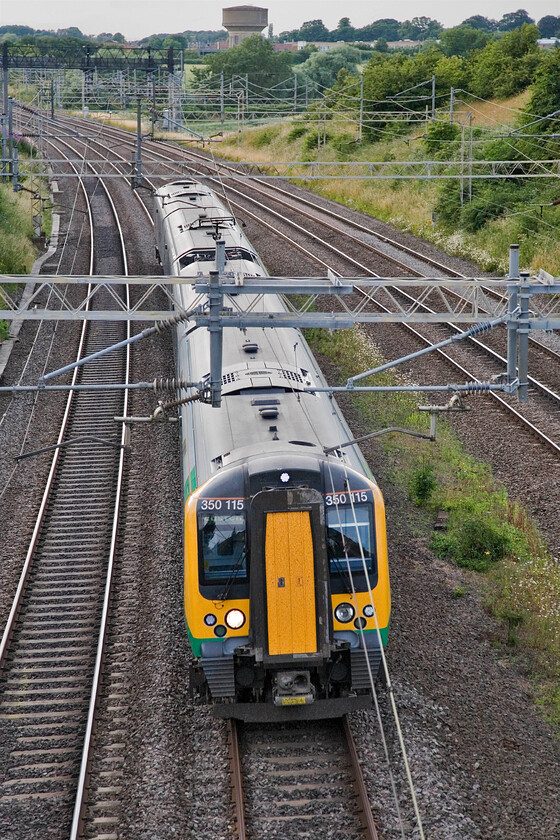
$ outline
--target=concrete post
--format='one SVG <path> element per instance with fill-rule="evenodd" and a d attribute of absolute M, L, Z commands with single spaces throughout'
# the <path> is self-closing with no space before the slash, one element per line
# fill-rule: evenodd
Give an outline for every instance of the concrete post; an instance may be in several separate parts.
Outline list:
<path fill-rule="evenodd" d="M 509 254 L 509 264 L 508 279 L 517 282 L 514 284 L 508 285 L 509 296 L 508 303 L 508 311 L 509 319 L 507 325 L 507 381 L 509 385 L 515 381 L 517 372 L 517 322 L 514 318 L 518 305 L 518 296 L 517 281 L 519 280 L 519 245 L 511 244 Z"/>
<path fill-rule="evenodd" d="M 519 287 L 519 303 L 520 311 L 519 315 L 520 325 L 518 328 L 518 369 L 519 381 L 518 396 L 519 402 L 524 403 L 528 401 L 528 347 L 530 327 L 528 322 L 529 318 L 530 302 L 531 294 L 529 289 L 530 285 L 529 273 L 521 273 Z"/>

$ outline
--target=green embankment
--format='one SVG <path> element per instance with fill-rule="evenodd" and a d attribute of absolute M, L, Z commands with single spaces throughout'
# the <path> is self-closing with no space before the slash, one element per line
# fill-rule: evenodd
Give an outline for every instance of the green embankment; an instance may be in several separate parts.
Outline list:
<path fill-rule="evenodd" d="M 0 184 L 0 274 L 28 274 L 35 259 L 35 249 L 31 240 L 33 233 L 29 200 L 29 194 L 21 192 L 17 194 L 13 193 L 9 184 Z M 7 336 L 9 331 L 9 323 L 0 320 L 0 341 Z"/>
<path fill-rule="evenodd" d="M 555 275 L 560 274 L 560 206 L 548 206 L 558 198 L 557 182 L 552 179 L 509 182 L 473 182 L 473 201 L 468 202 L 468 178 L 465 176 L 463 212 L 457 207 L 458 183 L 453 181 L 443 181 L 380 179 L 371 181 L 331 180 L 307 182 L 306 186 L 349 207 L 371 214 L 403 230 L 409 231 L 433 242 L 449 253 L 473 259 L 485 270 L 506 274 L 509 244 L 519 243 L 521 266 L 535 272 L 542 268 Z M 313 122 L 300 118 L 225 134 L 223 142 L 215 148 L 216 153 L 231 159 L 266 162 L 314 160 L 321 161 L 420 161 L 458 155 L 458 141 L 426 141 L 424 125 L 383 141 L 357 143 L 356 128 L 350 123 L 326 125 L 326 146 Z M 483 138 L 487 129 L 506 132 L 517 125 L 520 110 L 528 99 L 528 92 L 500 103 L 476 103 L 474 129 Z M 454 119 L 465 121 L 466 113 L 458 112 Z M 461 214 L 462 228 L 453 226 Z M 437 130 L 441 132 L 446 123 L 437 123 Z M 490 146 L 486 151 L 490 154 L 497 151 Z"/>

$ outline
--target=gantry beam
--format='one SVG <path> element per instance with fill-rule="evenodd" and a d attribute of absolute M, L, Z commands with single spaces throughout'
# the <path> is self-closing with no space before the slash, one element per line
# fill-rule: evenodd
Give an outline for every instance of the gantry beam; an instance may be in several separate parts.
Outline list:
<path fill-rule="evenodd" d="M 218 316 L 222 327 L 276 327 L 280 326 L 346 328 L 356 323 L 433 323 L 478 324 L 507 315 L 511 294 L 521 293 L 531 299 L 530 314 L 526 317 L 531 329 L 560 329 L 560 278 L 510 280 L 506 279 L 376 278 L 365 277 L 343 278 L 242 278 L 223 275 L 215 288 L 228 298 Z M 173 285 L 192 285 L 201 298 L 201 304 L 190 319 L 199 326 L 208 326 L 208 311 L 204 300 L 210 291 L 210 277 L 142 276 L 117 277 L 113 276 L 44 276 L 0 275 L 0 320 L 107 320 L 155 322 L 168 319 L 174 304 Z M 271 294 L 281 296 L 288 310 L 257 312 L 255 298 Z M 321 312 L 312 310 L 314 301 L 319 295 L 337 298 L 337 311 Z M 67 285 L 91 286 L 80 305 L 69 302 Z M 36 284 L 25 308 L 18 305 L 21 286 L 25 282 Z M 126 285 L 137 286 L 137 302 L 127 308 L 122 288 Z M 114 308 L 96 306 L 102 291 L 109 291 Z M 168 310 L 154 304 L 156 292 L 169 302 Z M 414 297 L 406 298 L 403 292 L 414 292 Z M 385 311 L 379 311 L 378 303 L 383 304 Z"/>
<path fill-rule="evenodd" d="M 14 69 L 26 68 L 33 69 L 77 69 L 85 71 L 94 70 L 134 69 L 151 72 L 164 65 L 170 74 L 174 72 L 174 51 L 172 46 L 168 49 L 138 48 L 115 46 L 69 43 L 62 43 L 54 48 L 50 45 L 46 46 L 39 44 L 11 44 L 5 41 L 2 46 L 2 68 L 5 72 Z"/>
<path fill-rule="evenodd" d="M 251 179 L 257 177 L 264 180 L 285 179 L 295 179 L 307 181 L 336 179 L 341 180 L 447 180 L 516 179 L 560 179 L 560 159 L 539 161 L 474 161 L 472 166 L 458 161 L 417 161 L 347 162 L 255 162 L 247 161 L 231 164 L 226 167 L 213 161 L 212 166 L 216 174 L 220 173 L 223 178 L 231 177 Z M 32 162 L 20 161 L 20 174 L 28 174 L 29 169 L 37 169 L 45 178 L 49 173 L 49 167 L 68 162 L 61 159 L 42 160 L 35 158 Z M 172 165 L 177 177 L 183 174 L 193 178 L 208 177 L 208 166 L 197 172 L 197 162 L 189 161 L 183 164 L 173 160 Z M 170 163 L 158 165 L 152 162 L 146 170 L 146 177 L 170 179 Z M 114 165 L 125 175 L 130 175 L 130 166 L 115 161 Z M 106 159 L 91 159 L 87 163 L 101 167 L 107 167 Z M 114 167 L 111 172 L 103 173 L 104 178 L 123 177 Z M 64 173 L 65 178 L 79 177 L 75 174 Z M 55 132 L 43 136 L 57 136 Z M 235 172 L 230 171 L 233 164 Z"/>

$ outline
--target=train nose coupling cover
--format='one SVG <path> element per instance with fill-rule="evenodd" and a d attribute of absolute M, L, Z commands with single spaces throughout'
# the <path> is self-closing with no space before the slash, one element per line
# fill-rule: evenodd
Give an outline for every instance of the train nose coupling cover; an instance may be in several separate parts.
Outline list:
<path fill-rule="evenodd" d="M 283 706 L 288 705 L 300 705 L 313 703 L 315 699 L 315 690 L 311 683 L 309 671 L 282 671 L 277 673 L 273 690 L 273 701 L 275 705 Z"/>

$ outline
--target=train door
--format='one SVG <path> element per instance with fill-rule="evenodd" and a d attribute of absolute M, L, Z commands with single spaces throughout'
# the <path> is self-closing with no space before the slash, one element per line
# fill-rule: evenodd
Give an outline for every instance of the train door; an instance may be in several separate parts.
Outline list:
<path fill-rule="evenodd" d="M 314 560 L 310 515 L 309 510 L 266 512 L 265 533 L 265 573 L 268 649 L 269 655 L 317 653 L 317 627 Z"/>
<path fill-rule="evenodd" d="M 251 603 L 251 639 L 259 660 L 267 662 L 274 658 L 280 662 L 328 657 L 330 652 L 331 620 L 330 590 L 325 533 L 323 496 L 318 492 L 308 488 L 261 490 L 251 500 L 251 566 L 250 581 Z"/>

